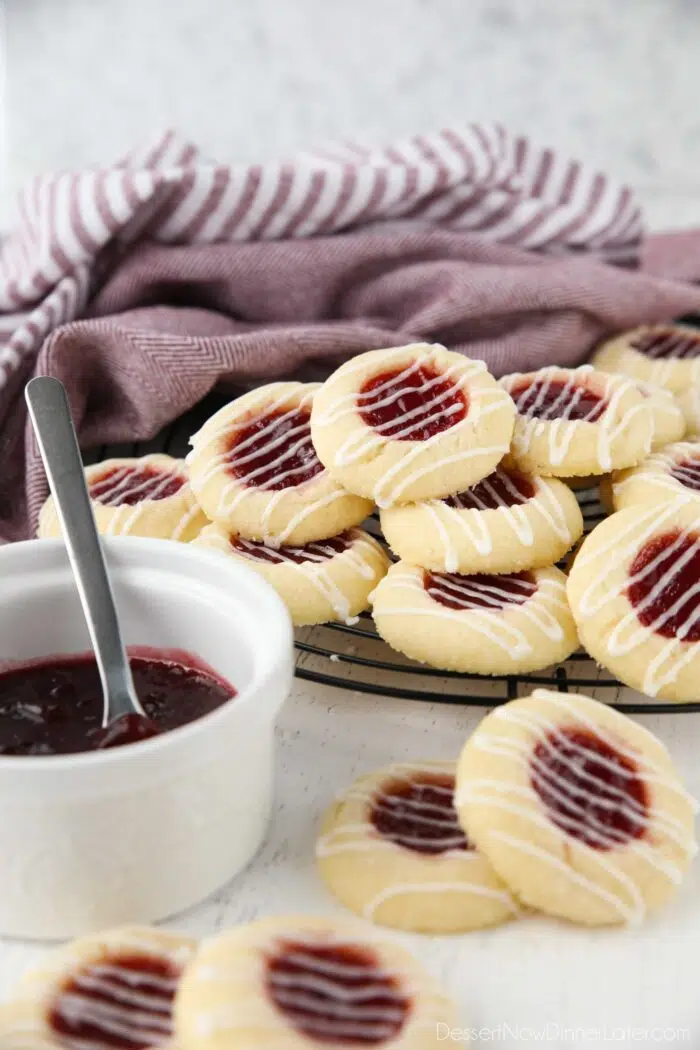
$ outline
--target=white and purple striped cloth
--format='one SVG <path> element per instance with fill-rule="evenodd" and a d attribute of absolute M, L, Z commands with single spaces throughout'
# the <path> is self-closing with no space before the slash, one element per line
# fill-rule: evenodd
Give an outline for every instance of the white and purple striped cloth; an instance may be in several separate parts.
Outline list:
<path fill-rule="evenodd" d="M 39 176 L 19 195 L 17 228 L 0 244 L 0 446 L 6 467 L 0 486 L 0 539 L 24 535 L 47 489 L 20 395 L 23 384 L 33 374 L 53 373 L 67 383 L 83 444 L 143 439 L 196 402 L 222 378 L 254 379 L 289 373 L 310 360 L 335 360 L 364 349 L 425 336 L 485 359 L 496 373 L 553 362 L 578 363 L 602 333 L 700 308 L 699 294 L 687 284 L 663 280 L 637 270 L 642 242 L 642 216 L 630 190 L 601 173 L 494 125 L 470 125 L 374 148 L 360 144 L 333 146 L 277 163 L 223 166 L 206 162 L 192 145 L 170 133 L 111 167 Z"/>

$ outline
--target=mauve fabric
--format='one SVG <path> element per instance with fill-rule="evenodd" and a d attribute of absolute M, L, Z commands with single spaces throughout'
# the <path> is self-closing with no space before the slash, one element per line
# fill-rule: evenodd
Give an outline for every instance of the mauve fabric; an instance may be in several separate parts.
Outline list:
<path fill-rule="evenodd" d="M 700 234 L 645 245 L 647 271 L 621 269 L 586 257 L 544 256 L 493 243 L 472 234 L 399 226 L 304 240 L 176 246 L 139 242 L 125 255 L 92 296 L 85 318 L 61 326 L 47 338 L 36 360 L 14 381 L 14 404 L 0 436 L 5 473 L 0 494 L 0 537 L 8 541 L 31 535 L 48 487 L 23 402 L 23 385 L 32 375 L 51 374 L 66 383 L 82 447 L 148 439 L 195 404 L 221 382 L 261 380 L 292 375 L 311 363 L 329 370 L 349 356 L 368 349 L 420 340 L 436 341 L 486 362 L 496 376 L 551 364 L 581 364 L 601 337 L 640 323 L 664 321 L 700 309 L 700 290 L 687 281 L 700 276 Z"/>

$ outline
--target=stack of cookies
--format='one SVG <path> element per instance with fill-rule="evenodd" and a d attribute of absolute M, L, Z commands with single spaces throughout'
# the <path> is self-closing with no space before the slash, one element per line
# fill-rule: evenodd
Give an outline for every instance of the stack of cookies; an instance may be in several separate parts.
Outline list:
<path fill-rule="evenodd" d="M 674 389 L 695 378 L 700 332 L 655 329 L 613 342 L 597 354 L 596 361 L 634 374 L 613 374 L 586 365 L 572 370 L 554 366 L 495 380 L 483 364 L 435 345 L 421 343 L 364 353 L 341 365 L 325 383 L 276 382 L 254 389 L 217 412 L 191 439 L 192 451 L 185 462 L 161 456 L 109 461 L 87 469 L 88 482 L 99 527 L 104 533 L 142 535 L 193 542 L 247 563 L 276 588 L 298 626 L 337 620 L 351 623 L 371 605 L 379 635 L 398 651 L 440 669 L 488 675 L 528 673 L 567 659 L 582 639 L 593 656 L 628 683 L 656 695 L 690 700 L 700 662 L 700 629 L 695 626 L 695 605 L 686 608 L 669 674 L 639 661 L 639 629 L 619 644 L 581 578 L 600 556 L 600 582 L 608 582 L 606 558 L 612 550 L 624 562 L 627 554 L 606 539 L 586 552 L 568 585 L 557 564 L 583 535 L 582 515 L 571 488 L 597 480 L 615 510 L 639 502 L 653 506 L 675 493 L 683 503 L 700 483 L 700 448 L 680 442 L 687 421 L 672 392 L 649 384 L 666 380 Z M 382 545 L 360 526 L 378 506 L 384 538 L 398 560 L 392 565 Z M 59 524 L 51 499 L 41 513 L 39 536 L 58 535 Z M 627 576 L 614 579 L 624 597 Z M 648 659 L 668 657 L 651 646 Z"/>
<path fill-rule="evenodd" d="M 671 899 L 696 853 L 694 822 L 697 804 L 684 789 L 666 748 L 652 734 L 621 713 L 585 696 L 538 690 L 530 696 L 507 703 L 488 714 L 465 745 L 457 762 L 416 761 L 396 763 L 359 779 L 333 803 L 324 818 L 316 850 L 319 872 L 331 891 L 348 908 L 377 924 L 425 933 L 459 933 L 490 926 L 536 911 L 587 926 L 639 923 Z"/>
<path fill-rule="evenodd" d="M 594 529 L 577 554 L 568 583 L 568 598 L 583 643 L 591 655 L 621 681 L 651 697 L 680 702 L 697 702 L 700 671 L 700 441 L 700 331 L 684 325 L 651 325 L 620 334 L 600 347 L 593 358 L 596 368 L 608 370 L 616 381 L 632 381 L 646 394 L 655 414 L 655 431 L 651 456 L 625 469 L 614 469 L 601 486 L 602 501 L 613 514 Z"/>
<path fill-rule="evenodd" d="M 415 345 L 367 353 L 341 366 L 317 392 L 310 428 L 317 454 L 331 475 L 347 489 L 372 499 L 379 507 L 383 534 L 398 560 L 373 593 L 373 615 L 380 635 L 395 649 L 435 667 L 469 673 L 502 674 L 534 671 L 566 659 L 578 646 L 578 637 L 566 597 L 566 577 L 555 565 L 583 534 L 582 514 L 570 486 L 559 480 L 588 477 L 638 463 L 650 449 L 654 425 L 650 400 L 633 381 L 596 372 L 589 365 L 576 369 L 546 368 L 534 373 L 511 375 L 497 383 L 482 364 L 437 346 Z"/>

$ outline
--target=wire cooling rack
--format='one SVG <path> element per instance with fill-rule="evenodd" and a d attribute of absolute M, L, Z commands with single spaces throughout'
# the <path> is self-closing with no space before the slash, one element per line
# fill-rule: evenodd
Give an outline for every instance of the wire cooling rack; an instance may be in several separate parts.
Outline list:
<path fill-rule="evenodd" d="M 333 623 L 297 630 L 295 643 L 297 651 L 296 675 L 299 679 L 340 689 L 390 698 L 479 707 L 492 707 L 529 693 L 537 686 L 564 691 L 582 691 L 626 713 L 700 713 L 700 702 L 681 704 L 649 700 L 628 690 L 601 668 L 583 650 L 573 654 L 566 662 L 533 674 L 488 676 L 436 670 L 414 662 L 394 651 L 377 636 L 371 616 L 365 612 L 356 625 Z M 114 456 L 130 457 L 160 452 L 179 457 L 186 455 L 189 438 L 212 413 L 242 391 L 232 390 L 226 396 L 213 394 L 185 416 L 171 425 L 150 441 L 106 446 L 94 450 L 85 457 L 88 463 Z M 595 489 L 578 492 L 587 532 L 605 516 Z M 366 527 L 379 536 L 377 519 L 370 519 Z"/>

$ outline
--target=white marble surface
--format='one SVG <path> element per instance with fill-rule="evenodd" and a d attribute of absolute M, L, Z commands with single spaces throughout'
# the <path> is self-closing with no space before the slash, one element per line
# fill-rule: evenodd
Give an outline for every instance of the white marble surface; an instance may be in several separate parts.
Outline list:
<path fill-rule="evenodd" d="M 535 917 L 485 932 L 453 937 L 408 936 L 388 931 L 387 936 L 402 940 L 447 987 L 459 1004 L 463 1026 L 487 1029 L 492 1035 L 474 1043 L 474 1049 L 487 1044 L 508 1050 L 539 1044 L 558 1050 L 595 1050 L 596 1046 L 637 1047 L 641 1045 L 697 1047 L 700 1042 L 700 1011 L 697 993 L 698 931 L 700 927 L 700 864 L 695 865 L 676 900 L 662 914 L 635 930 L 585 930 Z M 360 772 L 369 771 L 389 761 L 416 757 L 453 758 L 481 714 L 467 709 L 376 698 L 297 683 L 279 724 L 278 803 L 269 838 L 252 866 L 202 906 L 170 923 L 171 928 L 199 936 L 265 915 L 296 911 L 345 915 L 325 891 L 314 870 L 313 847 L 319 816 L 336 792 Z M 700 715 L 644 717 L 643 721 L 668 744 L 690 789 L 700 794 L 700 768 L 696 760 Z M 0 951 L 0 995 L 7 992 L 20 971 L 43 956 L 43 947 L 5 942 Z M 660 1037 L 661 1029 L 673 1030 L 676 1039 Z M 646 1034 L 644 1038 L 627 1033 L 630 1028 Z"/>
<path fill-rule="evenodd" d="M 693 0 L 566 0 L 202 0 L 8 0 L 7 12 L 9 160 L 0 204 L 6 219 L 12 188 L 42 169 L 109 161 L 133 142 L 167 125 L 176 125 L 219 159 L 271 157 L 328 137 L 368 133 L 375 138 L 474 119 L 496 119 L 594 161 L 633 183 L 645 203 L 650 223 L 657 228 L 700 223 L 699 5 Z M 535 1042 L 528 1025 L 551 1047 L 638 1046 L 631 1036 L 610 1034 L 613 1025 L 647 1030 L 647 1042 L 669 1045 L 650 1034 L 657 1025 L 689 1029 L 700 1044 L 700 1011 L 696 988 L 700 907 L 700 874 L 697 867 L 678 900 L 668 911 L 638 932 L 584 932 L 538 919 L 471 937 L 406 939 L 460 1000 L 465 1024 L 513 1027 L 490 1040 L 512 1050 Z M 335 911 L 312 870 L 312 847 L 317 818 L 331 796 L 357 773 L 405 756 L 454 757 L 480 712 L 333 691 L 298 682 L 280 725 L 278 803 L 269 840 L 253 866 L 203 906 L 173 925 L 200 934 L 278 910 Z M 645 719 L 669 745 L 691 788 L 700 793 L 700 767 L 696 761 L 700 716 L 680 715 Z M 6 942 L 0 949 L 0 993 L 7 993 L 20 972 L 43 953 L 42 947 Z M 603 1028 L 598 1037 L 560 1033 L 558 1027 Z"/>

